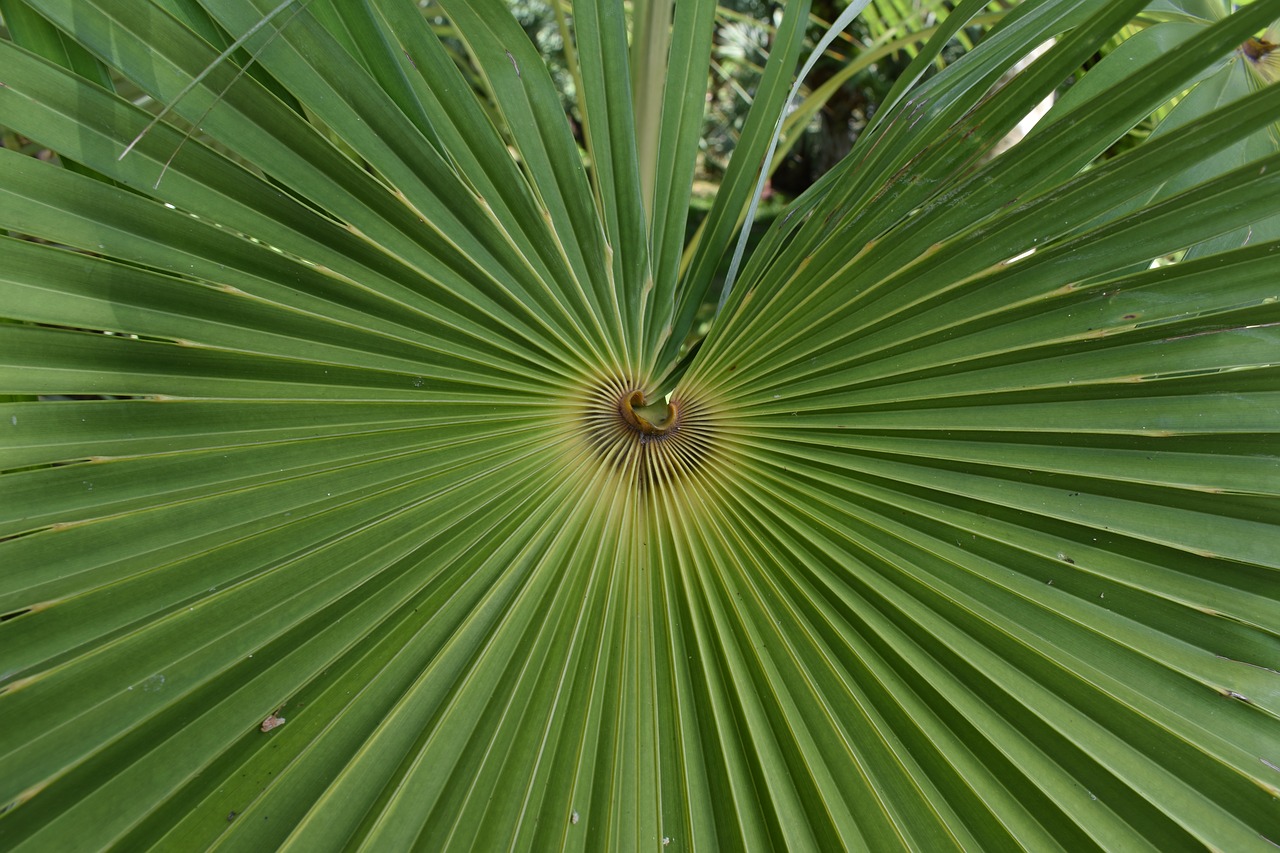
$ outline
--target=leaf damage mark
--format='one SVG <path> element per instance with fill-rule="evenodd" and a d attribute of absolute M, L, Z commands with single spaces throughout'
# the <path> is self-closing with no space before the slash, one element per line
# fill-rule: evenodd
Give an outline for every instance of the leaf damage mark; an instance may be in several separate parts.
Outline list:
<path fill-rule="evenodd" d="M 1252 700 L 1246 696 L 1233 690 L 1226 688 L 1215 688 L 1219 694 L 1225 698 L 1234 699 L 1249 704 L 1253 704 Z"/>
<path fill-rule="evenodd" d="M 504 51 L 506 56 L 511 63 L 515 71 L 517 78 L 521 78 L 521 73 L 516 59 L 510 51 Z"/>

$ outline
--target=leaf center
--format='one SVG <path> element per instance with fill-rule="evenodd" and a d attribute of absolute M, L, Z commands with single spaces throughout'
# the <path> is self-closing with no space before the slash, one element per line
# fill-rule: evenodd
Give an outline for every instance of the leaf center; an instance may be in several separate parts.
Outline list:
<path fill-rule="evenodd" d="M 619 405 L 619 413 L 626 424 L 641 434 L 649 436 L 660 436 L 678 431 L 682 413 L 675 402 L 657 402 L 645 405 L 643 392 L 636 390 L 622 400 Z"/>

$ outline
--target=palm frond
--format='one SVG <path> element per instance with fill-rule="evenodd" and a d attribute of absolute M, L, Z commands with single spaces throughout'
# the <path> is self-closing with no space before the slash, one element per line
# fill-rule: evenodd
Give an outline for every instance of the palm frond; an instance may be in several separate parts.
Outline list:
<path fill-rule="evenodd" d="M 773 224 L 695 353 L 684 346 L 754 184 L 802 45 L 810 4 L 788 3 L 747 128 L 690 265 L 680 265 L 714 3 L 651 4 L 676 16 L 666 48 L 667 69 L 635 69 L 623 3 L 577 3 L 567 23 L 581 91 L 584 151 L 537 51 L 498 0 L 439 4 L 481 76 L 477 86 L 415 5 L 398 0 L 292 5 L 215 63 L 277 0 L 28 0 L 70 54 L 0 39 L 0 124 L 42 143 L 77 169 L 0 150 L 0 394 L 0 456 L 0 846 L 16 850 L 196 848 L 949 849 L 1263 849 L 1280 836 L 1278 494 L 1277 150 L 1280 86 L 1191 87 L 1247 70 L 1237 51 L 1277 17 L 1270 1 L 1190 22 L 1129 68 L 1099 63 L 1032 135 L 995 157 L 993 146 L 1150 5 L 1145 0 L 1019 3 L 970 53 L 934 74 L 937 52 L 988 3 L 966 2 L 938 28 L 849 156 Z M 121 157 L 153 115 L 86 73 L 102 67 L 170 112 Z M 1174 99 L 1182 111 L 1150 139 L 1105 157 L 1113 142 Z M 1055 45 L 1009 82 L 1005 72 L 1050 38 Z"/>

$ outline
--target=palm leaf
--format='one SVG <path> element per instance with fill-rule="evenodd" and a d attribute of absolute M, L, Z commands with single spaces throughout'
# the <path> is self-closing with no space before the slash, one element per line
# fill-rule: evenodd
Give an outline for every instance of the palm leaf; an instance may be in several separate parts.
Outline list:
<path fill-rule="evenodd" d="M 579 152 L 541 58 L 499 1 L 441 3 L 482 79 L 475 87 L 413 4 L 389 0 L 287 6 L 230 55 L 236 62 L 210 64 L 280 4 L 263 0 L 29 0 L 66 53 L 0 41 L 0 123 L 49 147 L 76 170 L 0 151 L 1 394 L 34 398 L 0 403 L 0 566 L 0 843 L 7 849 L 651 848 L 1266 848 L 1280 833 L 1277 463 L 1277 241 L 1248 229 L 1274 213 L 1280 154 L 1260 142 L 1280 115 L 1280 87 L 1239 88 L 1120 156 L 1099 159 L 1113 141 L 1204 77 L 1277 16 L 1270 1 L 1212 18 L 1125 74 L 1110 65 L 1025 141 L 993 160 L 987 152 L 1038 102 L 1132 22 L 1145 1 L 1021 3 L 964 59 L 928 76 L 944 41 L 987 3 L 959 3 L 850 156 L 774 224 L 695 353 L 686 340 L 749 197 L 803 37 L 808 4 L 788 4 L 764 83 L 710 225 L 683 274 L 679 262 L 714 3 L 649 4 L 677 16 L 666 69 L 634 69 L 622 4 L 575 4 L 586 152 Z M 172 111 L 120 159 L 152 115 L 80 73 L 103 67 Z M 1005 86 L 1000 76 L 1049 37 L 1056 46 Z M 645 39 L 669 36 L 641 15 Z M 1197 246 L 1181 264 L 1151 263 Z"/>

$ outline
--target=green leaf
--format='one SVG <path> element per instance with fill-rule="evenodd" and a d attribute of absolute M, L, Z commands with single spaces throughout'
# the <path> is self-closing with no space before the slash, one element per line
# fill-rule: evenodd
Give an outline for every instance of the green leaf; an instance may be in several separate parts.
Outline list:
<path fill-rule="evenodd" d="M 988 5 L 965 2 L 917 55 L 848 157 L 778 218 L 695 352 L 683 347 L 758 174 L 805 36 L 809 4 L 787 4 L 747 128 L 688 269 L 679 268 L 715 14 L 711 2 L 577 5 L 566 56 L 585 115 L 582 151 L 542 58 L 502 2 L 440 4 L 446 27 L 406 0 L 280 4 L 274 0 L 28 0 L 46 35 L 111 72 L 113 91 L 12 37 L 0 40 L 0 124 L 59 154 L 56 162 L 0 152 L 0 847 L 7 850 L 274 849 L 1268 849 L 1277 832 L 1280 613 L 1280 358 L 1279 234 L 1274 231 L 1280 87 L 1260 85 L 1235 50 L 1274 19 L 1274 4 L 1016 3 L 972 50 L 933 73 L 943 46 Z M 994 146 L 1037 103 L 1085 65 L 1094 66 L 1034 133 L 998 156 Z M 1110 157 L 1110 144 L 1176 98 L 1159 132 Z M 1164 18 L 1094 65 L 1094 56 L 1150 15 Z M 1011 80 L 1006 72 L 1050 37 L 1056 46 Z M 897 27 L 904 4 L 884 3 L 874 20 Z"/>

